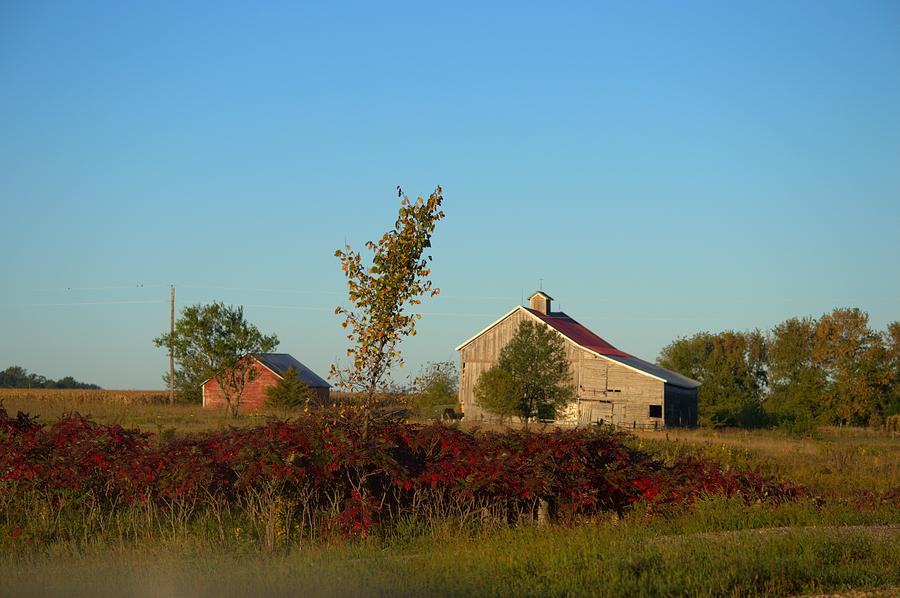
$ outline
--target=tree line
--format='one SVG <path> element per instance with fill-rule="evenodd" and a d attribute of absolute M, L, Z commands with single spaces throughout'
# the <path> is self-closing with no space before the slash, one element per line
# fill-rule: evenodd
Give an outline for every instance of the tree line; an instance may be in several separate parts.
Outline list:
<path fill-rule="evenodd" d="M 80 382 L 76 380 L 71 376 L 66 376 L 58 380 L 54 380 L 38 374 L 28 372 L 25 368 L 18 366 L 11 366 L 0 372 L 0 388 L 38 388 L 61 389 L 101 389 L 98 385 Z"/>
<path fill-rule="evenodd" d="M 702 383 L 698 393 L 700 425 L 749 427 L 774 426 L 800 431 L 808 430 L 819 424 L 879 425 L 889 416 L 900 413 L 900 322 L 891 322 L 885 331 L 872 330 L 867 312 L 856 308 L 837 308 L 819 317 L 790 318 L 765 332 L 759 330 L 745 331 L 702 332 L 676 340 L 664 347 L 657 361 L 662 366 L 691 377 Z"/>

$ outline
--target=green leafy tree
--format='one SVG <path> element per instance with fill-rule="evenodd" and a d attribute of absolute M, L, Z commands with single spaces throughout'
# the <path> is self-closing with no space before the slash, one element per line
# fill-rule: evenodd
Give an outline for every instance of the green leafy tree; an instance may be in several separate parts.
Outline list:
<path fill-rule="evenodd" d="M 891 381 L 889 350 L 883 345 L 883 338 L 868 326 L 868 314 L 857 308 L 838 308 L 818 319 L 813 346 L 813 358 L 824 373 L 828 382 L 823 398 L 823 402 L 826 410 L 825 417 L 831 423 L 843 423 L 863 425 L 880 421 L 884 402 L 890 391 Z"/>
<path fill-rule="evenodd" d="M 458 373 L 455 363 L 451 361 L 432 362 L 423 367 L 419 375 L 414 382 L 414 391 L 411 397 L 410 406 L 417 415 L 425 417 L 432 417 L 438 415 L 441 410 L 448 407 L 457 408 L 459 403 L 458 392 Z"/>
<path fill-rule="evenodd" d="M 563 340 L 560 335 L 545 325 L 529 321 L 522 321 L 511 339 L 501 350 L 496 368 L 508 373 L 511 383 L 503 380 L 500 374 L 492 373 L 485 381 L 482 374 L 477 384 L 481 384 L 482 403 L 487 410 L 498 415 L 509 415 L 506 411 L 507 392 L 514 392 L 517 401 L 516 414 L 526 422 L 537 417 L 551 419 L 576 396 Z M 499 389 L 490 389 L 491 382 L 502 383 Z M 491 411 L 493 407 L 499 411 Z"/>
<path fill-rule="evenodd" d="M 335 363 L 329 373 L 340 387 L 363 395 L 365 417 L 364 432 L 366 436 L 378 396 L 385 388 L 391 369 L 403 364 L 399 344 L 404 337 L 416 335 L 416 323 L 422 314 L 410 313 L 425 295 L 436 296 L 440 290 L 431 286 L 429 263 L 432 257 L 426 254 L 437 222 L 444 217 L 442 191 L 439 186 L 426 200 L 420 197 L 414 203 L 404 194 L 394 227 L 383 235 L 379 241 L 366 243 L 366 248 L 372 252 L 371 264 L 363 264 L 363 254 L 353 251 L 349 245 L 335 252 L 348 282 L 350 308 L 337 307 L 334 313 L 344 316 L 343 327 L 348 330 L 347 338 L 354 344 L 346 352 L 352 360 L 352 368 L 341 368 Z"/>
<path fill-rule="evenodd" d="M 678 339 L 662 349 L 658 362 L 662 366 L 689 376 L 702 383 L 698 395 L 698 410 L 701 424 L 717 427 L 732 426 L 751 427 L 761 425 L 765 422 L 761 404 L 766 387 L 767 376 L 766 367 L 767 346 L 765 337 L 758 331 L 742 332 L 726 331 L 716 334 L 702 332 L 688 338 Z"/>
<path fill-rule="evenodd" d="M 0 373 L 0 387 L 5 388 L 38 388 L 43 387 L 45 380 L 38 380 L 36 374 L 29 374 L 27 370 L 20 366 L 11 366 Z"/>
<path fill-rule="evenodd" d="M 58 380 L 49 379 L 44 376 L 33 373 L 29 373 L 26 369 L 19 366 L 12 366 L 0 372 L 0 388 L 39 388 L 62 389 L 100 389 L 100 387 L 94 384 L 79 382 L 71 376 L 66 376 Z"/>
<path fill-rule="evenodd" d="M 481 373 L 474 387 L 474 393 L 477 404 L 486 411 L 500 417 L 501 423 L 505 417 L 522 416 L 521 399 L 523 394 L 516 384 L 510 372 L 496 365 Z"/>
<path fill-rule="evenodd" d="M 883 333 L 871 330 L 866 312 L 856 308 L 839 308 L 818 318 L 792 318 L 777 325 L 763 339 L 758 332 L 744 333 L 727 332 L 712 334 L 704 332 L 674 341 L 662 351 L 659 364 L 702 381 L 699 393 L 701 422 L 708 426 L 758 425 L 767 421 L 794 432 L 809 432 L 819 423 L 846 423 L 856 425 L 878 425 L 890 415 L 900 411 L 900 323 L 892 322 Z M 758 407 L 763 406 L 762 418 Z"/>
<path fill-rule="evenodd" d="M 199 404 L 202 402 L 202 383 L 208 378 L 204 376 L 203 371 L 198 371 L 190 369 L 181 364 L 176 361 L 175 376 L 175 382 L 174 386 L 176 396 L 180 402 Z M 169 379 L 170 375 L 169 370 L 163 373 L 162 378 L 166 388 L 170 387 Z"/>
<path fill-rule="evenodd" d="M 153 340 L 155 346 L 167 349 L 171 346 L 180 369 L 190 373 L 191 377 L 206 379 L 216 378 L 226 404 L 226 409 L 233 417 L 237 417 L 244 388 L 259 375 L 253 360 L 244 358 L 249 354 L 274 351 L 278 344 L 277 336 L 264 336 L 256 327 L 245 320 L 242 307 L 226 306 L 222 303 L 198 304 L 184 308 L 176 323 L 174 337 L 168 332 Z"/>
<path fill-rule="evenodd" d="M 273 385 L 266 388 L 266 402 L 268 406 L 276 408 L 284 408 L 289 409 L 308 406 L 313 396 L 312 391 L 308 385 L 299 378 L 296 370 L 291 367 L 284 373 L 283 378 L 279 380 Z"/>
<path fill-rule="evenodd" d="M 883 415 L 885 418 L 900 414 L 900 322 L 894 321 L 889 324 L 887 329 L 883 334 L 883 340 L 886 350 L 886 365 L 888 384 L 887 396 L 885 400 Z"/>
<path fill-rule="evenodd" d="M 824 371 L 818 366 L 813 358 L 813 346 L 818 322 L 812 318 L 792 318 L 776 325 L 768 335 L 768 377 L 769 393 L 764 402 L 764 407 L 769 419 L 780 427 L 799 433 L 811 432 L 823 411 L 822 399 L 827 383 Z"/>

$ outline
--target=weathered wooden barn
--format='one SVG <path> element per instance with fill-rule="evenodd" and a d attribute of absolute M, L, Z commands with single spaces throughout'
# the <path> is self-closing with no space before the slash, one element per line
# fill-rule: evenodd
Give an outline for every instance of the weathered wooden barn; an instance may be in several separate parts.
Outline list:
<path fill-rule="evenodd" d="M 328 401 L 330 393 L 330 384 L 288 353 L 263 353 L 244 356 L 244 359 L 253 359 L 254 367 L 258 373 L 255 379 L 247 384 L 241 397 L 240 402 L 242 411 L 259 411 L 266 401 L 266 389 L 282 379 L 291 367 L 296 371 L 298 379 L 305 383 L 312 391 L 316 402 L 323 404 Z M 206 408 L 225 408 L 225 402 L 216 379 L 208 379 L 202 385 L 202 405 Z"/>
<path fill-rule="evenodd" d="M 552 297 L 539 290 L 529 298 L 530 307 L 518 306 L 456 348 L 460 355 L 460 402 L 467 421 L 492 419 L 491 414 L 483 411 L 475 401 L 474 388 L 479 376 L 497 362 L 501 349 L 512 337 L 521 321 L 528 320 L 545 324 L 559 333 L 564 339 L 577 398 L 564 413 L 557 414 L 557 420 L 584 425 L 598 423 L 637 428 L 658 428 L 697 425 L 697 390 L 700 384 L 696 381 L 636 357 L 618 349 L 564 313 L 551 311 Z"/>

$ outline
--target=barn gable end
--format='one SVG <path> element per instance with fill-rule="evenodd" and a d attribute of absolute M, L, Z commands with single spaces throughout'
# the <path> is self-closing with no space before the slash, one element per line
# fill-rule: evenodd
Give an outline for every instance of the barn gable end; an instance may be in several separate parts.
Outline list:
<path fill-rule="evenodd" d="M 245 388 L 240 400 L 241 411 L 260 411 L 265 407 L 267 389 L 281 380 L 289 368 L 293 368 L 297 373 L 298 378 L 308 385 L 312 391 L 316 402 L 323 404 L 328 401 L 330 394 L 330 386 L 327 382 L 289 354 L 279 353 L 265 353 L 267 354 L 247 355 L 242 359 L 252 359 L 257 376 Z M 218 408 L 224 410 L 226 403 L 216 379 L 209 379 L 202 384 L 202 404 L 204 408 Z"/>
<path fill-rule="evenodd" d="M 540 322 L 555 330 L 563 337 L 577 398 L 564 412 L 557 414 L 557 421 L 576 424 L 611 423 L 623 427 L 662 428 L 668 425 L 696 425 L 696 397 L 698 382 L 642 360 L 616 348 L 562 312 L 549 312 L 551 298 L 541 291 L 531 297 L 532 309 L 517 306 L 498 320 L 457 347 L 460 355 L 460 403 L 467 420 L 491 420 L 494 416 L 483 411 L 475 401 L 474 388 L 479 376 L 498 361 L 501 348 L 510 341 L 520 323 L 527 320 Z"/>

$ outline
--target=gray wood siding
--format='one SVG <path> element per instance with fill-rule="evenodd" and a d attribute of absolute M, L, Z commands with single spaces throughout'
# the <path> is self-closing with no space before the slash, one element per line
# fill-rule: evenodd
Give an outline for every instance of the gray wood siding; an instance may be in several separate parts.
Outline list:
<path fill-rule="evenodd" d="M 587 374 L 579 388 L 579 423 L 593 423 L 602 418 L 604 423 L 613 423 L 617 425 L 628 426 L 635 424 L 639 426 L 653 425 L 654 420 L 659 420 L 658 427 L 663 425 L 662 418 L 649 418 L 649 405 L 663 405 L 665 384 L 661 381 L 610 360 L 585 351 L 579 367 Z M 605 387 L 600 393 L 592 380 L 605 379 Z M 603 370 L 601 374 L 596 373 L 598 369 Z"/>
<path fill-rule="evenodd" d="M 588 358 L 583 358 L 581 364 L 581 368 L 580 387 L 584 394 L 585 398 L 590 398 L 591 394 L 606 395 L 608 370 L 607 363 L 601 360 L 591 360 Z"/>
<path fill-rule="evenodd" d="M 594 355 L 563 336 L 572 374 L 572 382 L 578 397 L 564 413 L 558 414 L 558 420 L 582 424 L 587 424 L 601 420 L 629 427 L 634 423 L 640 426 L 651 425 L 656 421 L 661 428 L 664 424 L 662 418 L 649 418 L 649 405 L 664 405 L 665 383 L 605 358 Z M 517 310 L 460 348 L 460 402 L 467 421 L 496 419 L 479 408 L 475 401 L 474 388 L 479 376 L 497 362 L 501 348 L 512 338 L 520 322 L 524 320 L 537 321 L 524 310 Z"/>
<path fill-rule="evenodd" d="M 479 376 L 497 362 L 500 351 L 512 338 L 520 322 L 527 319 L 532 320 L 531 316 L 522 310 L 518 310 L 502 320 L 460 349 L 460 378 L 459 391 L 461 407 L 467 420 L 494 419 L 491 415 L 480 409 L 475 401 L 474 388 Z"/>

